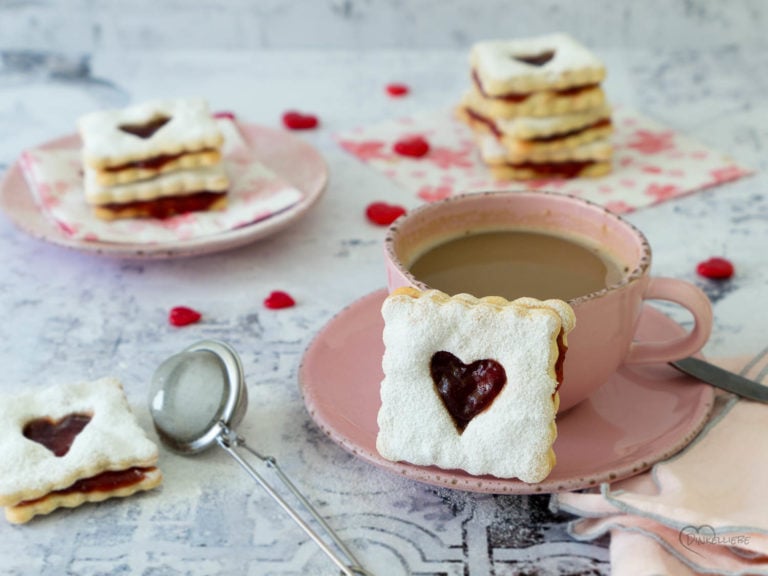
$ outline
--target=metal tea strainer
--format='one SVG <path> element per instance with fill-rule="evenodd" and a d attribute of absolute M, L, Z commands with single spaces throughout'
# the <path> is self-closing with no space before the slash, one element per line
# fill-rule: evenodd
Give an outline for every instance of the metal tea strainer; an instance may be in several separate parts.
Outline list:
<path fill-rule="evenodd" d="M 205 340 L 194 344 L 163 362 L 153 375 L 149 403 L 154 425 L 162 442 L 172 450 L 185 455 L 193 455 L 217 444 L 229 453 L 252 478 L 262 487 L 325 553 L 346 576 L 373 576 L 360 565 L 349 549 L 283 472 L 274 457 L 261 454 L 247 445 L 245 440 L 234 429 L 241 421 L 247 409 L 247 394 L 242 365 L 236 351 L 224 342 L 213 340 Z M 284 485 L 299 501 L 319 524 L 345 558 L 341 557 L 262 477 L 242 456 L 238 449 L 245 450 L 273 470 Z"/>

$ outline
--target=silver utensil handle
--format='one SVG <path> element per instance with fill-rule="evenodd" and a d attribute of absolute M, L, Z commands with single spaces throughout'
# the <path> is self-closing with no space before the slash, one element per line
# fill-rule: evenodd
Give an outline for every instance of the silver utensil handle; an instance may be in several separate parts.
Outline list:
<path fill-rule="evenodd" d="M 238 444 L 252 454 L 261 460 L 269 467 L 273 469 L 280 480 L 300 502 L 305 508 L 322 527 L 333 541 L 346 556 L 351 560 L 354 567 L 358 567 L 360 563 L 355 557 L 352 552 L 326 521 L 292 482 L 279 465 L 275 457 L 263 455 L 253 449 L 242 440 Z"/>
<path fill-rule="evenodd" d="M 346 576 L 373 576 L 359 565 L 360 564 L 348 548 L 333 530 L 278 466 L 276 460 L 271 457 L 265 457 L 248 447 L 243 438 L 238 436 L 221 422 L 222 433 L 217 438 L 218 444 L 236 460 L 240 465 L 321 549 Z M 236 450 L 235 446 L 241 446 L 275 470 L 281 481 L 301 503 L 322 527 L 326 533 L 345 555 L 346 559 L 340 557 L 322 538 L 264 479 Z"/>
<path fill-rule="evenodd" d="M 768 402 L 768 386 L 744 377 L 694 357 L 690 357 L 668 363 L 672 366 L 682 372 L 709 384 L 736 394 L 745 398 L 762 402 Z"/>

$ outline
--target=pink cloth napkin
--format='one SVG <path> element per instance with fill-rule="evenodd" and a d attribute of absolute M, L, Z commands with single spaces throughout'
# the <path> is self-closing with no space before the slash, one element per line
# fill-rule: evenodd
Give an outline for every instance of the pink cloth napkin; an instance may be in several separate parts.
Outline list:
<path fill-rule="evenodd" d="M 255 158 L 234 122 L 226 118 L 217 120 L 225 138 L 223 157 L 231 181 L 227 210 L 216 212 L 195 212 L 162 219 L 132 219 L 107 222 L 95 217 L 84 199 L 80 147 L 58 148 L 39 148 L 26 151 L 22 154 L 20 163 L 28 183 L 42 211 L 56 223 L 64 233 L 73 238 L 98 242 L 125 243 L 165 243 L 213 235 L 248 225 L 267 218 L 290 207 L 301 199 L 304 194 L 277 176 Z"/>
<path fill-rule="evenodd" d="M 711 421 L 694 441 L 678 455 L 657 464 L 649 472 L 612 484 L 603 484 L 598 492 L 556 494 L 552 498 L 552 507 L 581 516 L 569 525 L 570 534 L 580 540 L 591 540 L 610 533 L 611 573 L 617 576 L 626 575 L 768 574 L 768 448 L 768 405 L 722 394 Z M 768 385 L 768 348 L 762 354 L 739 367 L 742 374 Z M 720 362 L 725 367 L 734 369 L 733 362 Z"/>
<path fill-rule="evenodd" d="M 471 132 L 467 126 L 455 119 L 450 111 L 430 112 L 366 127 L 360 127 L 336 136 L 338 143 L 347 151 L 380 171 L 424 201 L 435 201 L 462 192 L 529 188 L 543 188 L 586 198 L 621 214 L 745 176 L 751 172 L 733 160 L 628 108 L 617 108 L 613 115 L 615 130 L 613 137 L 615 149 L 613 173 L 602 178 L 502 183 L 495 182 L 480 159 Z M 422 136 L 430 143 L 430 153 L 420 158 L 398 156 L 393 150 L 394 143 L 409 136 Z"/>

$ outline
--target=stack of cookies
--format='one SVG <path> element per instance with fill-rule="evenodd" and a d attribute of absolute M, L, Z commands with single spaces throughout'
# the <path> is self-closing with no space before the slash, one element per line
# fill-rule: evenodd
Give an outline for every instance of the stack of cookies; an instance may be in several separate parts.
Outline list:
<path fill-rule="evenodd" d="M 564 33 L 533 38 L 505 41 L 486 41 L 475 44 L 471 49 L 472 87 L 463 97 L 457 115 L 475 131 L 481 157 L 498 180 L 525 180 L 545 178 L 597 177 L 610 173 L 613 148 L 609 139 L 612 132 L 611 112 L 601 85 L 606 73 L 603 63 L 586 48 Z"/>
<path fill-rule="evenodd" d="M 223 165 L 221 149 L 224 138 L 205 101 L 198 99 L 174 99 L 148 102 L 123 109 L 100 111 L 83 116 L 78 123 L 83 145 L 84 185 L 86 199 L 97 217 L 108 220 L 143 217 L 163 218 L 186 212 L 225 209 L 229 180 Z"/>

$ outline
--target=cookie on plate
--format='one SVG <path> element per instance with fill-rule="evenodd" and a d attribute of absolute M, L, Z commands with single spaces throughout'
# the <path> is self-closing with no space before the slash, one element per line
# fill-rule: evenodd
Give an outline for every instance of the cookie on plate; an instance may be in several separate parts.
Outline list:
<path fill-rule="evenodd" d="M 95 215 L 105 219 L 148 217 L 161 218 L 184 212 L 223 209 L 226 205 L 226 193 L 229 182 L 222 160 L 224 137 L 206 102 L 201 99 L 153 100 L 122 109 L 93 112 L 80 118 L 78 124 L 81 137 L 86 201 L 95 206 Z M 211 179 L 215 172 L 215 184 Z"/>
<path fill-rule="evenodd" d="M 85 191 L 86 199 L 96 216 L 104 220 L 145 217 L 154 218 L 164 218 L 185 212 L 222 210 L 226 208 L 228 202 L 229 178 L 223 166 L 213 166 L 166 173 L 151 179 L 112 186 L 102 186 L 95 182 L 89 173 L 85 173 Z"/>
<path fill-rule="evenodd" d="M 433 465 L 447 469 L 462 469 L 474 475 L 487 474 L 502 478 L 516 478 L 529 483 L 539 482 L 549 474 L 556 461 L 552 445 L 556 437 L 555 417 L 559 403 L 558 386 L 561 381 L 568 334 L 575 322 L 572 309 L 563 301 L 526 298 L 509 301 L 499 297 L 476 298 L 466 294 L 450 296 L 435 290 L 419 291 L 413 288 L 400 288 L 388 296 L 383 305 L 385 354 L 382 362 L 384 378 L 381 384 L 381 406 L 378 416 L 377 449 L 384 458 L 421 465 Z"/>
<path fill-rule="evenodd" d="M 82 116 L 77 122 L 83 145 L 82 154 L 85 168 L 94 171 L 95 180 L 104 186 L 147 179 L 164 172 L 215 165 L 221 160 L 220 149 L 223 143 L 223 136 L 205 101 L 201 99 L 174 99 L 149 101 L 120 109 L 96 111 Z"/>
<path fill-rule="evenodd" d="M 158 449 L 147 437 L 130 410 L 120 382 L 114 378 L 103 378 L 98 380 L 48 388 L 0 399 L 0 506 L 4 506 L 6 518 L 13 523 L 25 523 L 37 515 L 47 514 L 60 507 L 73 508 L 87 502 L 96 502 L 115 497 L 124 497 L 156 487 L 162 482 L 162 474 L 157 467 Z"/>

